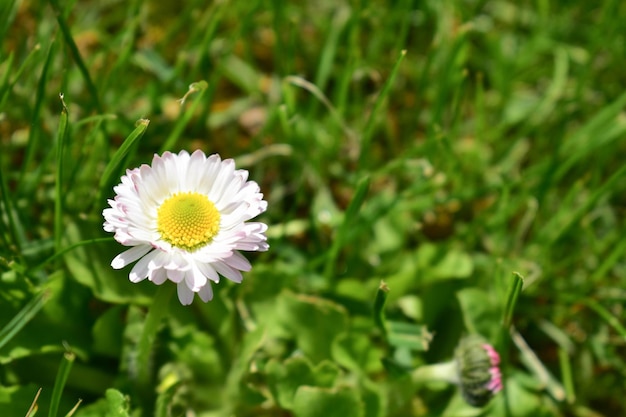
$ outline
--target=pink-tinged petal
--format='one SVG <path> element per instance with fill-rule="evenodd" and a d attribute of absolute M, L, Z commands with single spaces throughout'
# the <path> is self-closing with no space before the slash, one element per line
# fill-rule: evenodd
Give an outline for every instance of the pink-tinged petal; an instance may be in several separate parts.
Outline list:
<path fill-rule="evenodd" d="M 196 264 L 199 269 L 202 273 L 205 276 L 210 280 L 218 284 L 220 280 L 219 275 L 217 272 L 210 263 L 200 263 L 200 262 Z M 208 282 L 207 285 L 209 285 Z"/>
<path fill-rule="evenodd" d="M 233 268 L 226 264 L 222 261 L 223 262 L 217 262 L 213 264 L 217 272 L 219 273 L 228 279 L 234 282 L 238 283 L 242 282 L 243 278 L 240 271 Z"/>
<path fill-rule="evenodd" d="M 179 270 L 167 270 L 167 275 L 168 279 L 176 283 L 181 283 L 185 277 L 185 271 Z"/>
<path fill-rule="evenodd" d="M 140 259 L 133 267 L 129 275 L 130 282 L 136 283 L 141 281 L 148 277 L 150 272 L 149 265 L 152 260 L 157 254 L 154 250 Z"/>
<path fill-rule="evenodd" d="M 224 263 L 235 269 L 242 271 L 251 271 L 251 264 L 244 256 L 237 252 L 233 252 L 232 256 L 228 257 L 229 258 L 224 259 Z"/>
<path fill-rule="evenodd" d="M 492 346 L 488 344 L 484 344 L 483 347 L 487 352 L 489 356 L 492 365 L 497 366 L 500 362 L 500 358 L 498 353 Z"/>
<path fill-rule="evenodd" d="M 139 246 L 135 246 L 121 253 L 115 257 L 111 263 L 111 266 L 115 269 L 120 269 L 133 262 L 137 260 L 149 252 L 153 248 L 149 245 L 141 245 Z"/>
<path fill-rule="evenodd" d="M 198 293 L 198 294 L 203 301 L 206 302 L 210 301 L 213 297 L 213 293 L 210 282 L 206 282 L 208 283 L 203 287 L 202 287 Z"/>
<path fill-rule="evenodd" d="M 179 282 L 177 285 L 177 292 L 179 300 L 180 301 L 182 305 L 189 305 L 192 303 L 194 296 L 194 292 L 190 290 L 184 282 Z"/>
<path fill-rule="evenodd" d="M 162 284 L 168 279 L 166 270 L 161 268 L 162 269 L 159 269 L 151 270 L 149 274 L 148 279 L 152 282 L 157 285 L 161 285 Z"/>
<path fill-rule="evenodd" d="M 202 274 L 196 267 L 192 267 L 192 270 L 186 271 L 185 276 L 185 281 L 188 286 L 192 291 L 197 292 L 202 287 L 207 284 L 207 277 Z"/>

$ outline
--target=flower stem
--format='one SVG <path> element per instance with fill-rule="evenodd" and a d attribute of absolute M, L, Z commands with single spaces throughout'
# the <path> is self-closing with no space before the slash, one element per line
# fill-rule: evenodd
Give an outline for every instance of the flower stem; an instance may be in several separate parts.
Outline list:
<path fill-rule="evenodd" d="M 142 393 L 147 393 L 150 385 L 152 373 L 151 358 L 156 335 L 162 320 L 166 315 L 169 309 L 170 300 L 176 285 L 167 285 L 172 283 L 165 283 L 166 285 L 160 285 L 154 298 L 153 302 L 149 308 L 142 332 L 137 346 L 136 363 L 136 378 L 139 388 Z"/>
<path fill-rule="evenodd" d="M 459 384 L 458 371 L 456 361 L 452 360 L 452 361 L 441 363 L 421 366 L 412 371 L 411 378 L 414 384 L 423 384 L 428 382 L 439 381 L 448 382 L 452 384 Z"/>

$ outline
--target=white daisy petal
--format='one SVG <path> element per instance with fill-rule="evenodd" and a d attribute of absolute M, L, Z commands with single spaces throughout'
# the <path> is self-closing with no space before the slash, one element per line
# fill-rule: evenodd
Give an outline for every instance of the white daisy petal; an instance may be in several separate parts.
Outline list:
<path fill-rule="evenodd" d="M 247 271 L 251 270 L 251 265 L 249 261 L 243 256 L 237 252 L 233 252 L 232 256 L 225 259 L 224 262 L 233 268 L 242 271 Z"/>
<path fill-rule="evenodd" d="M 167 270 L 167 278 L 176 283 L 181 283 L 185 277 L 185 275 L 186 271 L 182 270 L 178 270 L 174 269 L 175 270 Z"/>
<path fill-rule="evenodd" d="M 179 300 L 180 301 L 182 305 L 189 305 L 192 303 L 194 296 L 194 292 L 190 289 L 187 286 L 184 282 L 179 282 L 177 285 L 177 292 Z"/>
<path fill-rule="evenodd" d="M 240 283 L 243 279 L 242 275 L 240 271 L 233 268 L 227 264 L 223 261 L 221 262 L 217 262 L 213 264 L 217 272 L 218 272 L 225 277 L 233 282 Z"/>
<path fill-rule="evenodd" d="M 148 277 L 148 279 L 152 282 L 157 285 L 161 285 L 162 284 L 168 279 L 167 274 L 165 269 L 161 268 L 153 270 L 150 270 Z"/>
<path fill-rule="evenodd" d="M 115 269 L 120 269 L 133 262 L 140 258 L 149 252 L 152 248 L 148 245 L 140 245 L 134 246 L 132 248 L 125 251 L 115 257 L 110 265 Z"/>
<path fill-rule="evenodd" d="M 212 288 L 210 283 L 208 283 L 203 287 L 202 287 L 198 293 L 198 294 L 203 301 L 206 302 L 210 301 L 213 297 L 213 293 Z"/>
<path fill-rule="evenodd" d="M 185 273 L 185 281 L 188 286 L 192 291 L 196 292 L 200 290 L 203 286 L 207 284 L 207 277 L 202 274 L 195 265 L 193 268 Z"/>
<path fill-rule="evenodd" d="M 128 276 L 133 283 L 147 279 L 158 286 L 169 281 L 177 284 L 178 298 L 183 305 L 192 304 L 195 292 L 205 303 L 214 297 L 210 282 L 219 283 L 221 275 L 235 282 L 242 282 L 242 271 L 250 271 L 251 264 L 238 251 L 263 251 L 269 248 L 265 234 L 267 226 L 262 223 L 249 221 L 268 209 L 257 182 L 248 181 L 248 170 L 236 170 L 233 159 L 222 160 L 217 153 L 208 157 L 199 150 L 190 154 L 184 150 L 176 154 L 168 152 L 153 157 L 151 164 L 128 170 L 114 189 L 116 196 L 108 201 L 108 207 L 103 210 L 104 230 L 113 234 L 118 243 L 131 247 L 114 258 L 112 268 L 119 269 L 136 262 Z"/>
<path fill-rule="evenodd" d="M 210 280 L 218 284 L 220 280 L 217 271 L 212 267 L 210 263 L 202 263 L 200 262 L 196 264 L 197 266 L 203 274 L 204 275 Z M 210 285 L 208 282 L 206 285 Z"/>

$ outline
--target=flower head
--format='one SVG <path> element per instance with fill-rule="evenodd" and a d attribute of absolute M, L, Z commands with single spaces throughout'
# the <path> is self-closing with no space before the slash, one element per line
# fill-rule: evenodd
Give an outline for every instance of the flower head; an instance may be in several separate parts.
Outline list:
<path fill-rule="evenodd" d="M 213 298 L 210 281 L 219 282 L 220 275 L 235 282 L 242 282 L 242 271 L 250 271 L 251 265 L 238 251 L 266 251 L 268 247 L 265 234 L 267 227 L 264 223 L 248 221 L 266 210 L 267 204 L 256 182 L 248 180 L 247 170 L 236 170 L 233 159 L 221 160 L 217 153 L 208 157 L 198 150 L 190 155 L 185 151 L 175 154 L 166 151 L 162 156 L 155 155 L 151 164 L 128 170 L 114 190 L 116 195 L 103 212 L 105 231 L 115 233 L 115 238 L 121 245 L 132 247 L 114 258 L 111 264 L 117 270 L 136 261 L 128 277 L 134 284 L 147 278 L 158 286 L 168 280 L 177 284 L 178 298 L 183 305 L 191 304 L 196 292 L 205 303 Z"/>
<path fill-rule="evenodd" d="M 482 407 L 498 392 L 502 389 L 502 375 L 499 367 L 500 359 L 499 355 L 496 350 L 481 337 L 477 335 L 471 335 L 462 339 L 455 353 L 458 368 L 461 392 L 465 400 L 471 405 L 475 407 Z"/>

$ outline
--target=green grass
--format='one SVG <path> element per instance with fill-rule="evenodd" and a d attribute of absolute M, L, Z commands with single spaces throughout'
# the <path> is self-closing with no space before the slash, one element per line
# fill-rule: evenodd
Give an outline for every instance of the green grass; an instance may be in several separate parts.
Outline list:
<path fill-rule="evenodd" d="M 615 416 L 625 414 L 626 201 L 625 34 L 626 5 L 621 2 L 513 1 L 221 1 L 39 2 L 12 0 L 0 7 L 0 415 L 25 415 L 41 386 L 37 415 L 65 415 L 82 399 L 73 416 L 182 416 L 189 410 L 202 417 L 225 416 Z M 225 281 L 214 287 L 215 300 L 183 307 L 173 300 L 161 322 L 151 304 L 158 288 L 149 282 L 130 284 L 127 270 L 112 270 L 109 262 L 123 248 L 102 230 L 102 211 L 124 171 L 150 161 L 156 152 L 200 149 L 236 160 L 260 185 L 268 202 L 269 252 L 247 255 L 254 267 L 239 286 Z M 500 350 L 505 388 L 483 410 L 467 406 L 456 387 L 440 382 L 415 382 L 410 372 L 450 360 L 462 334 L 479 333 Z"/>

